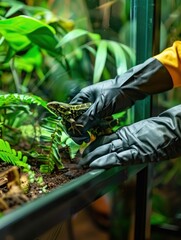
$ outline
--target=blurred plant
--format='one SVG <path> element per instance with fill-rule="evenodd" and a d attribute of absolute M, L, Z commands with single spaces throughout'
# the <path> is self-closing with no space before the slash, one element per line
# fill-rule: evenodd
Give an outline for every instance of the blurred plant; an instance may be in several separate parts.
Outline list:
<path fill-rule="evenodd" d="M 1 41 L 0 53 L 1 69 L 2 89 L 13 92 L 24 93 L 29 92 L 50 98 L 61 100 L 65 100 L 71 93 L 71 89 L 92 83 L 92 79 L 96 82 L 103 79 L 107 79 L 114 75 L 124 71 L 134 64 L 134 54 L 132 50 L 125 45 L 118 42 L 101 39 L 100 34 L 94 34 L 85 30 L 79 29 L 73 29 L 74 26 L 72 21 L 58 18 L 51 12 L 46 9 L 38 7 L 30 7 L 18 2 L 11 2 L 6 0 L 1 3 L 2 8 L 5 4 L 4 11 L 4 16 L 1 17 L 0 25 Z M 14 16 L 22 13 L 26 13 L 26 15 Z M 7 7 L 9 9 L 6 13 Z"/>

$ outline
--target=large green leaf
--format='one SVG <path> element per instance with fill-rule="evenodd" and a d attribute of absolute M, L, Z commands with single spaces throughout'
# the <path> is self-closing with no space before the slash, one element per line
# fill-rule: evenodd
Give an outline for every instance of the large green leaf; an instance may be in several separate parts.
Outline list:
<path fill-rule="evenodd" d="M 97 83 L 100 79 L 105 66 L 106 59 L 107 55 L 107 42 L 106 40 L 102 40 L 98 45 L 98 47 L 96 55 L 94 71 L 93 79 L 93 83 Z"/>
<path fill-rule="evenodd" d="M 55 33 L 55 30 L 51 27 L 49 25 L 45 24 L 42 22 L 34 18 L 23 15 L 21 15 L 19 16 L 7 19 L 1 20 L 0 23 L 0 31 L 9 31 L 16 32 L 20 34 L 25 35 L 34 31 L 43 26 L 48 28 L 50 32 Z"/>
<path fill-rule="evenodd" d="M 57 48 L 55 52 L 55 48 L 58 43 L 58 42 L 55 36 L 55 31 L 53 28 L 46 24 L 34 18 L 22 15 L 16 17 L 3 20 L 0 21 L 0 32 L 5 38 L 9 43 L 11 47 L 17 51 L 21 50 L 27 47 L 30 43 L 34 43 L 40 47 L 52 52 L 57 53 Z"/>
<path fill-rule="evenodd" d="M 58 55 L 56 54 L 60 53 L 60 48 L 58 49 L 56 48 L 58 41 L 52 32 L 50 32 L 48 28 L 44 26 L 45 27 L 41 27 L 32 32 L 28 33 L 27 36 L 31 41 L 32 42 L 42 48 L 45 49 L 55 55 Z"/>

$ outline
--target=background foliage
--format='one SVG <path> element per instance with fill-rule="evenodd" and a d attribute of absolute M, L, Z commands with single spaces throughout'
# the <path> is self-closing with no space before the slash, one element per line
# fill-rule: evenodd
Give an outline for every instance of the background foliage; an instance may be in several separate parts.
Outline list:
<path fill-rule="evenodd" d="M 78 3 L 69 5 L 67 1 L 14 1 L 4 0 L 0 2 L 0 61 L 1 93 L 0 98 L 1 138 L 26 156 L 38 160 L 41 172 L 51 172 L 56 168 L 62 168 L 63 166 L 58 148 L 68 146 L 70 152 L 70 156 L 74 157 L 78 147 L 66 134 L 60 121 L 47 110 L 46 103 L 53 100 L 68 102 L 84 86 L 107 79 L 115 77 L 115 75 L 124 72 L 134 64 L 135 59 L 133 50 L 127 45 L 120 42 L 118 32 L 114 39 L 102 34 L 99 30 L 94 27 L 94 22 L 92 14 L 85 16 L 85 12 L 89 13 L 89 2 L 76 1 Z M 114 4 L 114 0 L 110 5 L 106 6 L 107 10 Z M 102 9 L 98 10 L 102 14 L 106 10 Z M 107 15 L 104 20 L 106 23 L 106 18 L 111 16 Z"/>

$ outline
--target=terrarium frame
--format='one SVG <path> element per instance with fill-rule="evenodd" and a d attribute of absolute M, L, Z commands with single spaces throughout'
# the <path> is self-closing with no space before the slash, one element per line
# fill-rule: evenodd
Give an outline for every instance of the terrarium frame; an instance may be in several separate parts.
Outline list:
<path fill-rule="evenodd" d="M 127 167 L 115 167 L 108 170 L 93 170 L 61 186 L 47 194 L 31 202 L 27 203 L 20 207 L 14 210 L 10 213 L 4 216 L 0 221 L 0 235 L 2 240 L 8 239 L 8 236 L 10 239 L 19 240 L 24 239 L 31 240 L 46 232 L 46 231 L 62 221 L 70 218 L 74 214 L 87 206 L 92 202 L 106 193 L 114 190 L 117 186 L 125 181 L 125 180 L 134 176 L 145 168 L 145 163 L 140 165 L 131 166 Z"/>

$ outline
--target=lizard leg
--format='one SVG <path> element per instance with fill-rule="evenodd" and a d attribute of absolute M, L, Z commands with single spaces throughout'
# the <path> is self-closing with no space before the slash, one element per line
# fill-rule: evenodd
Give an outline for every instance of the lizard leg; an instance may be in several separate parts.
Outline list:
<path fill-rule="evenodd" d="M 69 121 L 71 125 L 69 129 L 68 128 L 69 131 L 72 130 L 74 135 L 77 131 L 79 134 L 79 135 L 83 135 L 82 134 L 78 128 L 79 127 L 83 128 L 83 125 L 81 124 L 77 124 L 75 120 L 74 119 L 70 119 Z"/>

